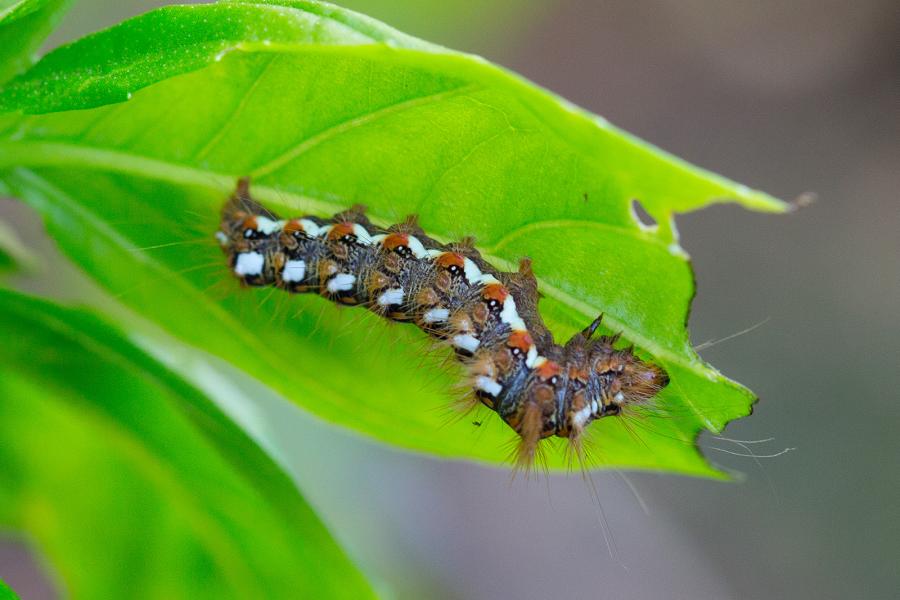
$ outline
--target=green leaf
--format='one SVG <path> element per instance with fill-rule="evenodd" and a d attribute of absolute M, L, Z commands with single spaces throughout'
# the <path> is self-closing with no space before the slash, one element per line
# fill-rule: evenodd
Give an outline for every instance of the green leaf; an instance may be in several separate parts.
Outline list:
<path fill-rule="evenodd" d="M 20 600 L 17 594 L 0 578 L 0 600 Z"/>
<path fill-rule="evenodd" d="M 27 112 L 67 111 L 40 115 L 0 117 L 0 175 L 16 194 L 40 211 L 65 253 L 121 299 L 186 342 L 220 356 L 317 415 L 393 444 L 443 456 L 502 462 L 513 434 L 493 417 L 480 428 L 446 414 L 462 370 L 442 353 L 422 359 L 426 336 L 408 327 L 387 325 L 359 310 L 340 310 L 315 297 L 291 297 L 269 290 L 239 291 L 212 240 L 219 208 L 239 176 L 253 175 L 255 195 L 281 215 L 331 214 L 359 202 L 368 204 L 373 220 L 388 225 L 415 211 L 427 232 L 443 240 L 474 234 L 484 255 L 500 267 L 512 267 L 520 256 L 531 255 L 544 297 L 540 309 L 555 334 L 564 339 L 604 311 L 608 324 L 669 370 L 673 382 L 658 399 L 666 415 L 634 422 L 640 441 L 622 419 L 605 419 L 591 427 L 599 465 L 715 475 L 692 443 L 700 428 L 718 431 L 731 419 L 748 414 L 753 395 L 704 364 L 693 351 L 684 327 L 693 290 L 691 269 L 671 224 L 674 214 L 729 200 L 757 210 L 784 210 L 782 202 L 688 165 L 486 61 L 418 42 L 358 15 L 316 1 L 282 1 L 163 8 L 54 52 L 0 94 L 3 103 Z M 660 226 L 642 227 L 630 209 L 636 197 Z M 565 462 L 558 443 L 548 462 L 556 468 Z"/>
<path fill-rule="evenodd" d="M 202 67 L 225 56 L 229 52 L 246 48 L 298 41 L 323 45 L 363 44 L 396 35 L 391 41 L 402 47 L 427 49 L 431 46 L 383 27 L 376 22 L 354 16 L 347 19 L 330 18 L 346 14 L 321 3 L 301 1 L 282 4 L 296 4 L 309 10 L 290 10 L 276 4 L 228 2 L 211 6 L 195 5 L 166 7 L 127 21 L 116 27 L 58 49 L 12 84 L 0 97 L 0 108 L 21 108 L 28 112 L 47 112 L 89 107 L 127 100 L 132 92 L 159 80 Z"/>
<path fill-rule="evenodd" d="M 0 345 L 0 485 L 5 502 L 0 517 L 9 525 L 26 530 L 49 558 L 74 598 L 370 597 L 371 591 L 287 478 L 253 442 L 200 393 L 93 315 L 0 289 L 0 337 L 16 343 Z"/>
<path fill-rule="evenodd" d="M 72 0 L 0 0 L 0 84 L 31 66 L 33 59 L 33 55 L 45 38 L 54 28 L 68 8 Z"/>

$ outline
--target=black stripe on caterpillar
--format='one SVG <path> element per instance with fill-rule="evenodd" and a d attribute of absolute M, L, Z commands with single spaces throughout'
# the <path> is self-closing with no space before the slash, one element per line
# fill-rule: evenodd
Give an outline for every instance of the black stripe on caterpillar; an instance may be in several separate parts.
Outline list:
<path fill-rule="evenodd" d="M 539 314 L 537 284 L 528 259 L 522 259 L 518 273 L 502 273 L 483 260 L 470 239 L 445 245 L 427 236 L 413 216 L 385 230 L 366 219 L 363 207 L 357 206 L 327 219 L 311 216 L 283 220 L 250 198 L 248 179 L 241 179 L 233 196 L 225 203 L 217 238 L 228 258 L 231 271 L 248 286 L 275 286 L 292 293 L 317 293 L 342 304 L 363 306 L 389 319 L 413 322 L 430 335 L 447 342 L 469 371 L 473 398 L 495 411 L 521 438 L 516 459 L 518 466 L 530 466 L 540 440 L 550 436 L 568 438 L 579 453 L 581 436 L 589 423 L 601 417 L 619 415 L 623 408 L 648 401 L 669 383 L 663 368 L 637 357 L 631 348 L 615 348 L 619 335 L 594 337 L 602 315 L 563 346 L 555 343 Z"/>

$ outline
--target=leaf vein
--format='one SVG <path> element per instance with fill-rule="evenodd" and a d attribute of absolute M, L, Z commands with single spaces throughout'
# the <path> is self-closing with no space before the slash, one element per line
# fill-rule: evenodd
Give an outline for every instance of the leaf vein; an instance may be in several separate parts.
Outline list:
<path fill-rule="evenodd" d="M 198 162 L 205 158 L 212 149 L 221 142 L 221 141 L 234 125 L 243 112 L 251 98 L 254 92 L 274 62 L 278 59 L 278 55 L 274 55 L 266 61 L 266 62 L 253 79 L 242 95 L 241 98 L 228 118 L 221 126 L 216 133 L 193 157 L 193 161 Z"/>
<path fill-rule="evenodd" d="M 444 100 L 467 92 L 476 88 L 475 84 L 467 84 L 429 95 L 420 96 L 383 107 L 377 110 L 369 112 L 331 126 L 307 138 L 267 163 L 252 170 L 250 176 L 256 179 L 261 178 L 279 169 L 302 155 L 327 140 L 390 115 L 414 108 L 440 102 Z"/>
<path fill-rule="evenodd" d="M 507 232 L 498 240 L 492 244 L 484 246 L 486 252 L 497 253 L 516 239 L 540 230 L 572 227 L 591 228 L 613 233 L 633 238 L 639 241 L 649 243 L 668 251 L 667 245 L 660 239 L 637 230 L 632 230 L 625 227 L 597 221 L 569 220 L 560 219 L 550 219 L 537 221 L 519 226 Z"/>

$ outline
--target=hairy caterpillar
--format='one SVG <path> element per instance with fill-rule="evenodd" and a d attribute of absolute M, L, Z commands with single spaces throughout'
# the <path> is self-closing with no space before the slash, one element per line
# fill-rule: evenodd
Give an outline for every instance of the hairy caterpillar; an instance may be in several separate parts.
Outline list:
<path fill-rule="evenodd" d="M 483 260 L 470 239 L 444 245 L 424 234 L 414 216 L 386 229 L 374 225 L 364 216 L 364 208 L 358 205 L 329 219 L 310 216 L 282 220 L 250 198 L 248 179 L 241 179 L 233 196 L 225 203 L 217 238 L 228 258 L 231 271 L 248 286 L 274 286 L 293 293 L 317 293 L 341 304 L 362 305 L 389 319 L 413 322 L 429 334 L 448 343 L 468 369 L 473 397 L 497 413 L 521 437 L 516 460 L 521 467 L 532 464 L 539 440 L 553 435 L 569 439 L 577 451 L 585 427 L 597 418 L 618 415 L 624 407 L 649 400 L 669 382 L 666 372 L 655 364 L 639 359 L 630 348 L 615 348 L 619 335 L 593 337 L 603 315 L 563 345 L 556 344 L 537 311 L 538 290 L 529 259 L 522 259 L 518 273 L 502 273 Z"/>

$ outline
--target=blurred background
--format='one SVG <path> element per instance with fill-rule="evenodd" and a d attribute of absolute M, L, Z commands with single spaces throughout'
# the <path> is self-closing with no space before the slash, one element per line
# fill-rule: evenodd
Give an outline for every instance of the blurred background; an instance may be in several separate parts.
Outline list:
<path fill-rule="evenodd" d="M 900 21 L 896 0 L 752 2 L 685 0 L 355 0 L 342 2 L 425 39 L 486 56 L 673 153 L 709 169 L 788 200 L 810 191 L 819 196 L 815 205 L 786 216 L 759 215 L 725 205 L 678 218 L 683 245 L 693 257 L 698 287 L 690 324 L 695 344 L 721 339 L 758 324 L 753 330 L 700 352 L 708 361 L 761 396 L 753 416 L 728 426 L 727 438 L 757 442 L 743 445 L 704 435 L 700 442 L 712 462 L 744 474 L 742 483 L 728 484 L 662 475 L 596 473 L 599 504 L 578 475 L 510 481 L 506 471 L 400 453 L 316 422 L 281 400 L 262 394 L 256 432 L 290 472 L 332 531 L 377 585 L 401 598 L 894 598 L 900 588 L 900 375 L 900 207 Z M 60 597 L 42 563 L 21 540 L 0 538 L 0 573 L 26 600 Z M 49 42 L 53 46 L 164 2 L 83 0 Z M 13 201 L 0 201 L 0 217 L 27 231 L 40 231 L 39 222 Z"/>

